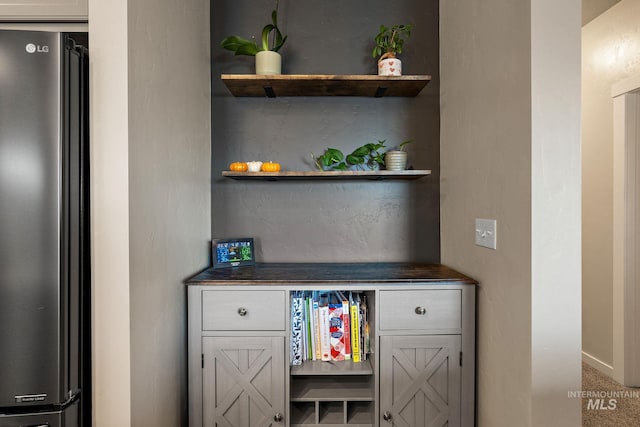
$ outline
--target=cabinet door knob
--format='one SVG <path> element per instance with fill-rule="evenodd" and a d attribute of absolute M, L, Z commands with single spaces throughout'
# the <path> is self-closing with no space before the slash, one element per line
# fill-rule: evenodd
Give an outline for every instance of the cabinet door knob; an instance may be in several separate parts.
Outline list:
<path fill-rule="evenodd" d="M 276 413 L 273 418 L 275 422 L 281 422 L 283 419 L 283 415 L 280 413 Z"/>
<path fill-rule="evenodd" d="M 392 416 L 390 412 L 389 411 L 385 411 L 383 414 L 383 419 L 386 421 L 390 422 L 392 418 Z"/>
<path fill-rule="evenodd" d="M 426 308 L 418 306 L 418 307 L 415 308 L 415 313 L 419 315 L 425 315 L 427 311 Z"/>
<path fill-rule="evenodd" d="M 243 317 L 247 315 L 248 312 L 246 308 L 242 307 L 239 307 L 237 311 L 238 314 Z"/>

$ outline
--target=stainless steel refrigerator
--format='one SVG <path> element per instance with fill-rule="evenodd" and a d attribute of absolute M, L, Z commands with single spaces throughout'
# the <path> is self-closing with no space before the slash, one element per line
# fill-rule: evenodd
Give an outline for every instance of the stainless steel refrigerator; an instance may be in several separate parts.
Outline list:
<path fill-rule="evenodd" d="M 88 146 L 88 62 L 87 49 L 74 42 L 73 35 L 63 33 L 1 30 L 0 35 L 0 427 L 65 427 L 87 425 L 90 415 L 90 300 Z"/>

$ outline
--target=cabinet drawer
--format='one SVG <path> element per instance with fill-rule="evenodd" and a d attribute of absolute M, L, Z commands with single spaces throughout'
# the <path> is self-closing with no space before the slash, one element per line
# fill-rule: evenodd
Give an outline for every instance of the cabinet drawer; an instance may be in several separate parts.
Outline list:
<path fill-rule="evenodd" d="M 416 291 L 410 290 L 408 291 L 380 291 L 380 329 L 385 330 L 398 329 L 402 330 L 407 329 L 461 329 L 461 290 L 422 290 Z"/>
<path fill-rule="evenodd" d="M 216 291 L 202 291 L 202 330 L 285 330 L 285 291 Z"/>

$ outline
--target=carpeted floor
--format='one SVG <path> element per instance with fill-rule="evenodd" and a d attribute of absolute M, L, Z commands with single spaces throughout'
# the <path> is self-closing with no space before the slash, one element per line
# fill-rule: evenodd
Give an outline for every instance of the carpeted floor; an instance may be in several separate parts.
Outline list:
<path fill-rule="evenodd" d="M 582 411 L 583 427 L 640 427 L 640 388 L 628 388 L 619 384 L 583 362 L 582 377 L 582 391 L 587 395 L 582 397 Z"/>

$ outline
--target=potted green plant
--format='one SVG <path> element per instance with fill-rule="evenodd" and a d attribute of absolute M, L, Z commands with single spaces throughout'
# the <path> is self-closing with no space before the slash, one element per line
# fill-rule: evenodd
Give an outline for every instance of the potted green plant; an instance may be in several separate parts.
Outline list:
<path fill-rule="evenodd" d="M 403 47 L 406 39 L 410 37 L 413 25 L 409 24 L 402 25 L 396 24 L 389 28 L 381 24 L 379 32 L 374 39 L 376 44 L 372 52 L 372 58 L 378 58 L 378 74 L 382 76 L 398 76 L 402 75 L 401 61 L 395 56 L 402 53 Z"/>
<path fill-rule="evenodd" d="M 222 48 L 232 51 L 236 55 L 256 56 L 256 74 L 263 74 L 268 75 L 281 74 L 281 57 L 278 52 L 282 47 L 287 39 L 287 36 L 283 36 L 277 24 L 278 0 L 276 0 L 276 5 L 271 15 L 272 23 L 266 25 L 262 31 L 260 45 L 256 42 L 255 37 L 251 40 L 235 35 L 225 38 L 221 43 Z"/>
<path fill-rule="evenodd" d="M 406 140 L 399 144 L 397 149 L 390 150 L 385 153 L 384 165 L 387 170 L 396 171 L 401 171 L 406 169 L 407 161 L 407 152 L 404 151 L 404 146 L 414 141 L 411 140 Z"/>

